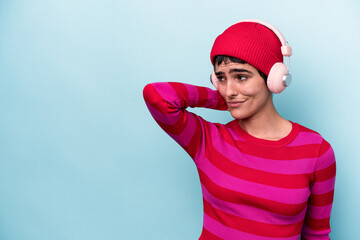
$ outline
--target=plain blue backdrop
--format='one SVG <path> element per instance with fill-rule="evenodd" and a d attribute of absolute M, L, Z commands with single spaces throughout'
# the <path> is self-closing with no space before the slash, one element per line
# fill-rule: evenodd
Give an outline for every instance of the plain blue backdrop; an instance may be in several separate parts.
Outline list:
<path fill-rule="evenodd" d="M 142 97 L 142 89 L 148 82 L 163 81 L 177 81 L 210 87 L 209 78 L 211 67 L 209 56 L 215 37 L 232 24 L 242 19 L 255 18 L 267 21 L 279 28 L 293 48 L 294 54 L 291 61 L 293 84 L 282 94 L 274 97 L 278 111 L 288 119 L 302 124 L 319 132 L 333 145 L 337 159 L 337 175 L 334 206 L 331 220 L 332 240 L 353 240 L 359 237 L 360 194 L 359 109 L 360 3 L 355 0 L 331 1 L 241 0 L 224 1 L 206 0 L 134 0 L 130 1 L 92 0 L 0 0 L 0 240 L 113 240 L 117 239 L 194 240 L 200 235 L 202 224 L 202 201 L 199 180 L 194 164 L 188 155 L 156 125 L 147 110 Z M 194 109 L 207 120 L 227 123 L 232 117 L 227 113 L 210 110 Z"/>

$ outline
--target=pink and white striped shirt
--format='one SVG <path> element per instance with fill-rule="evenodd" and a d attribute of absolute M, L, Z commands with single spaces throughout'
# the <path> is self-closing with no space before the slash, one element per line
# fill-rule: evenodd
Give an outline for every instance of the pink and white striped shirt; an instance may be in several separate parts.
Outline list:
<path fill-rule="evenodd" d="M 237 120 L 232 121 L 225 125 L 209 122 L 185 109 L 189 107 L 202 107 L 220 110 L 227 110 L 225 101 L 218 92 L 208 88 L 179 83 L 148 83 L 143 92 L 145 101 L 150 112 L 160 127 L 174 139 L 191 157 L 194 161 L 198 170 L 202 188 L 204 211 L 203 230 L 199 240 L 217 240 L 221 239 L 230 240 L 294 240 L 303 239 L 312 240 L 329 239 L 330 226 L 329 222 L 333 199 L 336 169 L 334 152 L 329 144 L 316 132 L 292 122 L 292 129 L 288 136 L 276 141 L 267 140 L 256 138 L 250 135 L 241 128 Z"/>

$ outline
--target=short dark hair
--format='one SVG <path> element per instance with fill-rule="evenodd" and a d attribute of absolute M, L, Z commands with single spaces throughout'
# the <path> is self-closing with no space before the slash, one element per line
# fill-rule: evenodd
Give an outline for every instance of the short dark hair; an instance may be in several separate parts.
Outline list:
<path fill-rule="evenodd" d="M 238 58 L 225 55 L 218 55 L 214 57 L 214 66 L 217 65 L 219 65 L 223 63 L 227 63 L 231 62 L 244 64 L 247 63 L 246 61 L 239 59 Z M 258 69 L 257 69 L 261 77 L 264 79 L 265 83 L 267 82 L 267 75 L 263 73 L 263 72 Z"/>

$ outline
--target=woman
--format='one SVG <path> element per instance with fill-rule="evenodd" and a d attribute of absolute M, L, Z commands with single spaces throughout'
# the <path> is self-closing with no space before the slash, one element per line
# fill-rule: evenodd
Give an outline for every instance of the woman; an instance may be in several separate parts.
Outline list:
<path fill-rule="evenodd" d="M 148 84 L 144 89 L 144 98 L 151 114 L 162 129 L 183 147 L 195 162 L 200 178 L 203 193 L 204 215 L 203 231 L 199 239 L 205 240 L 220 239 L 243 239 L 247 240 L 280 239 L 292 240 L 299 239 L 329 239 L 330 226 L 329 222 L 333 199 L 336 167 L 334 153 L 330 145 L 316 132 L 298 124 L 285 119 L 276 111 L 272 99 L 272 92 L 280 93 L 287 84 L 288 70 L 283 63 L 283 56 L 291 56 L 291 49 L 276 28 L 260 20 L 246 20 L 233 25 L 227 29 L 215 40 L 211 53 L 211 60 L 214 67 L 212 78 L 217 91 L 208 88 L 173 82 Z M 187 111 L 187 107 L 202 107 L 220 110 L 228 110 L 235 119 L 226 125 L 208 122 L 195 114 Z"/>

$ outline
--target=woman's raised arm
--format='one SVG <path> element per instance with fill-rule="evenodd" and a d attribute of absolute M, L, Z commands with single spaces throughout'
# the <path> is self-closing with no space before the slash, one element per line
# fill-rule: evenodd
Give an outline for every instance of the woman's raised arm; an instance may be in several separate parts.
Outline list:
<path fill-rule="evenodd" d="M 144 99 L 151 114 L 161 128 L 183 147 L 194 160 L 201 146 L 203 139 L 203 135 L 205 120 L 193 113 L 187 111 L 187 107 L 203 107 L 212 109 L 223 110 L 227 110 L 227 105 L 225 101 L 218 92 L 209 88 L 174 82 L 159 82 L 146 85 L 143 91 Z"/>

